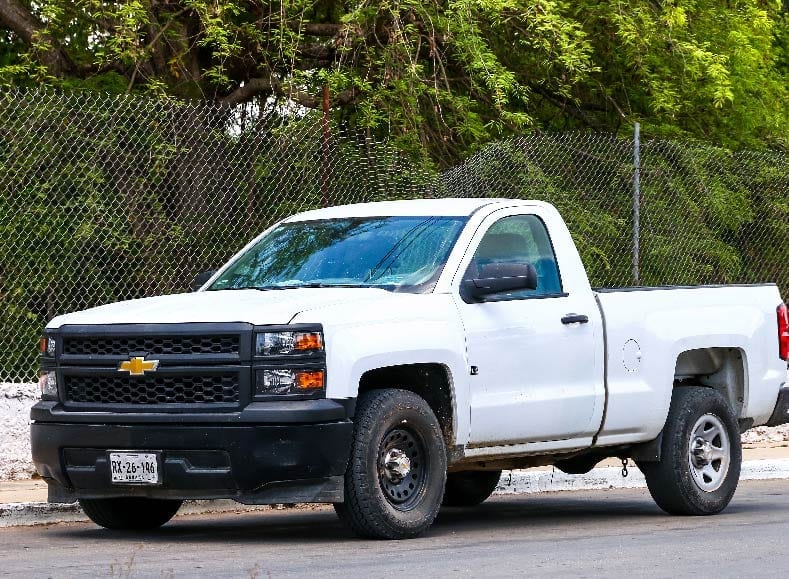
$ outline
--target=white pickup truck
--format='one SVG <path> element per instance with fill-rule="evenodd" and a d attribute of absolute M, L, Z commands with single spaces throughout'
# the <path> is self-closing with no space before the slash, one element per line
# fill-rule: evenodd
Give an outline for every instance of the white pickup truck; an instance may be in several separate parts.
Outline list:
<path fill-rule="evenodd" d="M 38 471 L 49 484 L 51 502 L 79 501 L 92 521 L 111 529 L 148 529 L 167 523 L 185 499 L 231 498 L 249 504 L 328 502 L 361 537 L 412 538 L 429 528 L 441 505 L 470 506 L 484 501 L 494 490 L 502 470 L 552 464 L 569 473 L 585 473 L 605 457 L 632 458 L 644 472 L 652 496 L 660 507 L 671 514 L 714 514 L 725 508 L 736 490 L 741 464 L 740 433 L 753 426 L 789 422 L 789 386 L 785 385 L 789 340 L 787 310 L 775 285 L 592 289 L 569 231 L 558 212 L 547 203 L 504 199 L 441 199 L 360 204 L 309 211 L 286 219 L 258 236 L 194 292 L 122 302 L 57 317 L 47 327 L 41 343 L 41 399 L 32 410 L 32 452 Z"/>

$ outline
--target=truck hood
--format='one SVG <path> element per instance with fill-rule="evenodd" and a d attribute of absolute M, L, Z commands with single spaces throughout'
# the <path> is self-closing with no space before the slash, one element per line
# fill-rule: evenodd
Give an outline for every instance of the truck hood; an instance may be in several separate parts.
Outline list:
<path fill-rule="evenodd" d="M 356 304 L 374 301 L 389 301 L 403 295 L 376 288 L 303 288 L 269 291 L 250 290 L 214 291 L 170 295 L 118 302 L 56 317 L 48 324 L 47 329 L 56 329 L 64 325 L 181 323 L 196 322 L 243 322 L 257 325 L 274 324 L 287 324 L 298 314 L 309 310 L 351 303 Z"/>

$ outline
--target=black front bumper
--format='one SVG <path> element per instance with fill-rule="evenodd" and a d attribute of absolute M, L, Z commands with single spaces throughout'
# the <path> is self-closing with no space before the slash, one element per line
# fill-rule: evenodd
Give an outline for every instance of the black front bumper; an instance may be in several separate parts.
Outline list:
<path fill-rule="evenodd" d="M 785 386 L 780 389 L 778 399 L 773 413 L 770 419 L 766 425 L 769 426 L 776 426 L 789 423 L 789 386 Z"/>
<path fill-rule="evenodd" d="M 288 405 L 251 408 L 248 412 L 226 414 L 217 422 L 205 415 L 106 414 L 65 412 L 53 403 L 39 403 L 32 411 L 31 437 L 33 460 L 38 471 L 50 485 L 50 502 L 70 502 L 78 498 L 93 498 L 138 496 L 155 498 L 208 499 L 227 498 L 250 504 L 265 504 L 299 502 L 341 502 L 343 497 L 343 478 L 350 451 L 352 431 L 352 405 L 346 401 L 314 400 Z M 113 485 L 107 457 L 110 450 L 153 451 L 160 453 L 161 485 Z M 264 416 L 266 423 L 250 421 Z"/>

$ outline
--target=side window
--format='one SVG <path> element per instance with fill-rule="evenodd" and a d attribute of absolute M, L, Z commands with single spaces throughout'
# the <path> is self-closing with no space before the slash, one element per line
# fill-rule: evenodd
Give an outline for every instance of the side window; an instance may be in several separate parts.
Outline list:
<path fill-rule="evenodd" d="M 471 279 L 477 277 L 484 277 L 484 270 L 487 265 L 505 263 L 529 263 L 535 267 L 538 277 L 538 287 L 534 290 L 523 290 L 501 295 L 497 299 L 508 299 L 524 297 L 562 294 L 562 286 L 554 251 L 545 225 L 539 217 L 532 215 L 521 215 L 503 218 L 492 225 L 484 235 L 463 279 Z"/>

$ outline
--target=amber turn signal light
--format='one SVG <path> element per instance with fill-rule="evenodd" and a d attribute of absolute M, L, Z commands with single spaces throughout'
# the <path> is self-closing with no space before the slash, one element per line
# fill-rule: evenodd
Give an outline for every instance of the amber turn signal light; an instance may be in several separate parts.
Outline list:
<path fill-rule="evenodd" d="M 323 349 L 322 335 L 318 332 L 304 332 L 296 334 L 296 339 L 294 345 L 294 350 L 298 351 L 311 350 L 319 350 Z"/>
<path fill-rule="evenodd" d="M 324 371 L 320 370 L 318 371 L 298 371 L 296 374 L 296 389 L 301 390 L 309 390 L 324 389 Z"/>

